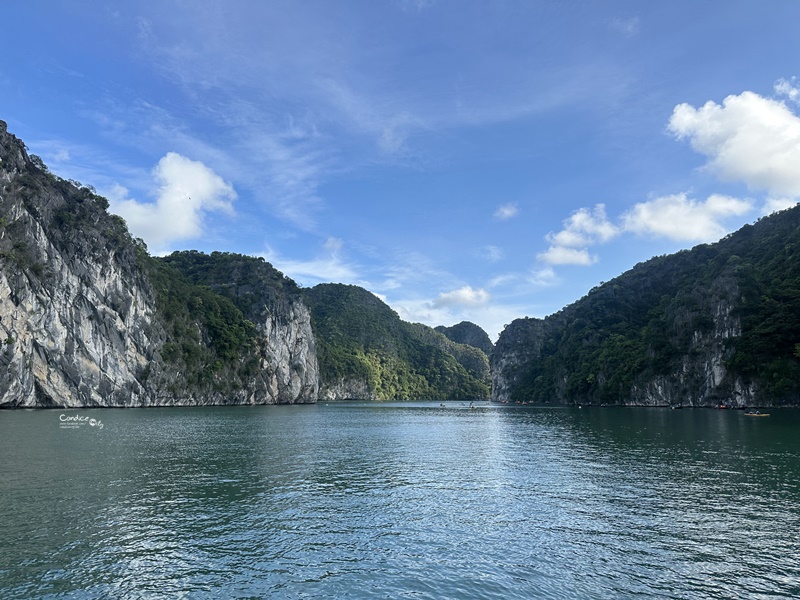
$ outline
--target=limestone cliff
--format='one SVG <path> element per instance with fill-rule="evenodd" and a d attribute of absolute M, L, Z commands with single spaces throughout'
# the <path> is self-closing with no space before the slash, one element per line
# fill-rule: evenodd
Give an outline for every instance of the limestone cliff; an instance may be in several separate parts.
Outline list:
<path fill-rule="evenodd" d="M 318 388 L 316 355 L 308 310 L 300 302 L 262 313 L 264 318 L 251 323 L 224 298 L 180 280 L 180 273 L 167 273 L 147 255 L 143 242 L 132 239 L 122 219 L 107 212 L 108 203 L 90 188 L 52 176 L 37 157 L 29 157 L 23 143 L 7 132 L 6 124 L 0 120 L 0 407 L 39 407 L 126 406 L 315 402 Z"/>
<path fill-rule="evenodd" d="M 208 255 L 194 251 L 175 253 L 161 260 L 174 267 L 191 282 L 208 288 L 231 301 L 255 327 L 261 365 L 256 378 L 262 380 L 268 396 L 275 398 L 288 398 L 295 402 L 309 402 L 319 394 L 319 369 L 316 348 L 316 342 L 311 323 L 311 314 L 296 283 L 283 275 L 263 259 L 230 253 L 214 252 Z"/>
<path fill-rule="evenodd" d="M 707 406 L 800 405 L 800 206 L 749 224 L 719 242 L 647 261 L 609 282 L 597 287 L 581 300 L 544 319 L 518 319 L 501 333 L 492 358 L 493 400 L 503 402 Z"/>

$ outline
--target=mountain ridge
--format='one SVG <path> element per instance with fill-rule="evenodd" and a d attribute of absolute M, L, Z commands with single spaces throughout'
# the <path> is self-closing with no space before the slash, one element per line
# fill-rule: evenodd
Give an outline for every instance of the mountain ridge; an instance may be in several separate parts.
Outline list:
<path fill-rule="evenodd" d="M 796 405 L 800 399 L 800 259 L 800 207 L 796 206 L 745 226 L 714 244 L 704 244 L 670 255 L 651 258 L 590 291 L 586 296 L 544 319 L 518 319 L 507 326 L 498 339 L 493 360 L 493 400 L 500 401 L 575 404 L 687 405 L 694 406 Z"/>
<path fill-rule="evenodd" d="M 378 297 L 357 285 L 325 284 L 303 289 L 264 260 L 232 253 L 185 251 L 159 258 L 150 256 L 143 241 L 132 237 L 123 219 L 108 212 L 108 202 L 88 186 L 54 176 L 0 121 L 0 407 L 152 406 L 230 404 L 312 403 L 320 399 L 492 399 L 499 402 L 707 406 L 800 405 L 800 206 L 774 214 L 710 244 L 646 260 L 545 319 L 520 318 L 507 325 L 494 346 L 480 326 L 467 322 L 434 328 L 404 321 Z"/>
<path fill-rule="evenodd" d="M 303 289 L 264 260 L 231 253 L 186 251 L 159 258 L 149 255 L 144 241 L 132 237 L 122 217 L 108 213 L 109 203 L 89 186 L 54 176 L 0 120 L 0 407 L 162 406 L 228 404 L 315 403 L 319 398 L 406 399 L 413 397 L 486 399 L 489 395 L 488 359 L 480 350 L 452 342 L 426 325 L 405 323 L 375 296 L 358 287 L 356 304 L 347 308 L 383 316 L 371 322 L 388 328 L 377 352 L 374 338 L 327 340 L 315 333 L 309 302 L 314 293 Z M 320 372 L 330 372 L 332 363 L 318 360 L 318 345 L 328 350 L 325 359 L 348 348 L 363 377 L 327 379 Z M 339 319 L 346 326 L 346 310 Z"/>

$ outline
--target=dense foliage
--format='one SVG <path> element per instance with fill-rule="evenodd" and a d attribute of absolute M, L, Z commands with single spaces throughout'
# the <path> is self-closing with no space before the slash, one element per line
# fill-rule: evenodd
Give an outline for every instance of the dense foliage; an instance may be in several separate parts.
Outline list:
<path fill-rule="evenodd" d="M 361 379 L 381 399 L 472 399 L 489 397 L 488 362 L 481 350 L 451 342 L 429 327 L 405 322 L 387 305 L 368 291 L 356 286 L 337 284 L 324 284 L 304 291 L 306 300 L 311 308 L 323 381 L 334 382 L 345 379 Z"/>
<path fill-rule="evenodd" d="M 463 321 L 455 325 L 449 327 L 443 326 L 438 326 L 434 329 L 456 343 L 470 345 L 483 351 L 487 356 L 491 356 L 493 349 L 493 345 L 487 333 L 476 324 L 467 321 Z"/>
<path fill-rule="evenodd" d="M 301 292 L 296 283 L 285 276 L 262 258 L 251 257 L 233 253 L 213 252 L 209 255 L 196 251 L 175 252 L 160 260 L 175 268 L 189 281 L 195 284 L 204 286 L 226 297 L 238 307 L 247 318 L 256 321 L 261 319 L 267 314 L 275 314 L 280 317 L 290 314 L 290 310 L 283 310 L 292 302 L 301 300 Z"/>
<path fill-rule="evenodd" d="M 253 371 L 256 367 L 255 357 L 249 352 L 255 340 L 255 327 L 230 300 L 218 294 L 209 288 L 191 283 L 174 266 L 158 259 L 145 257 L 147 271 L 156 293 L 161 316 L 165 322 L 170 337 L 164 345 L 162 355 L 165 361 L 183 366 L 191 373 L 190 378 L 210 380 L 212 375 L 226 366 L 238 368 L 241 357 L 250 355 L 250 360 L 244 365 L 246 370 Z"/>
<path fill-rule="evenodd" d="M 37 256 L 31 240 L 25 238 L 26 222 L 8 217 L 8 209 L 17 199 L 21 200 L 28 214 L 48 228 L 51 242 L 58 248 L 80 258 L 91 256 L 102 262 L 113 260 L 122 264 L 130 262 L 144 242 L 132 238 L 123 219 L 107 212 L 108 201 L 95 193 L 94 189 L 74 181 L 62 179 L 49 172 L 38 157 L 34 155 L 34 159 L 14 180 L 14 190 L 4 195 L 1 204 L 5 214 L 0 217 L 0 229 L 6 233 L 0 236 L 0 259 L 7 259 L 9 265 L 17 267 L 41 280 L 49 275 L 45 257 Z"/>
<path fill-rule="evenodd" d="M 800 359 L 797 350 L 800 339 L 800 206 L 748 225 L 717 243 L 651 259 L 619 277 L 592 290 L 587 296 L 543 322 L 540 351 L 518 369 L 513 399 L 527 401 L 619 402 L 628 397 L 636 383 L 679 371 L 681 361 L 691 358 L 697 336 L 708 336 L 724 325 L 726 307 L 733 308 L 730 316 L 741 323 L 741 330 L 726 334 L 729 375 L 754 383 L 776 403 L 795 402 L 800 395 Z"/>

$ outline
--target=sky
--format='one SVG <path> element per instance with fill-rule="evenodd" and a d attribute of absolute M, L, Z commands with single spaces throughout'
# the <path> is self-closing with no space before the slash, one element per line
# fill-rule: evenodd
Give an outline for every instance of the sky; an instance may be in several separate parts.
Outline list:
<path fill-rule="evenodd" d="M 109 2 L 27 0 L 4 5 L 3 58 L 0 62 L 0 119 L 57 175 L 95 187 L 155 256 L 186 249 L 235 252 L 264 258 L 305 288 L 329 281 L 362 286 L 382 298 L 406 321 L 449 326 L 468 319 L 484 328 L 493 340 L 515 317 L 544 317 L 581 298 L 595 286 L 652 257 L 710 242 L 800 199 L 800 3 L 795 0 L 620 1 L 490 0 L 129 0 Z"/>

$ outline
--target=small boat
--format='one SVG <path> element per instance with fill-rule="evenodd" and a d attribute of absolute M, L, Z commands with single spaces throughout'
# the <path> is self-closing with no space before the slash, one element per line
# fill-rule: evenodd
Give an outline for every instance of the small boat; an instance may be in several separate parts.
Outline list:
<path fill-rule="evenodd" d="M 745 416 L 756 417 L 767 417 L 771 415 L 768 413 L 761 413 L 758 411 L 747 411 L 749 412 L 745 412 Z"/>

